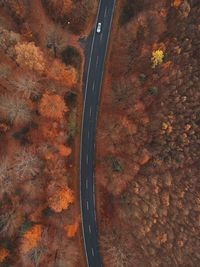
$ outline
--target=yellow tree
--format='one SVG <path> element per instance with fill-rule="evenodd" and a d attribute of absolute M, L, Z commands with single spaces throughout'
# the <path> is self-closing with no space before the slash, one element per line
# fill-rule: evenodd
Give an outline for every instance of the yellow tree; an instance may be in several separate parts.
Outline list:
<path fill-rule="evenodd" d="M 152 56 L 151 60 L 153 65 L 151 66 L 154 68 L 158 65 L 159 65 L 163 62 L 164 54 L 162 50 L 158 49 L 159 50 L 156 50 L 152 52 Z"/>
<path fill-rule="evenodd" d="M 42 229 L 41 225 L 37 224 L 36 224 L 27 231 L 23 236 L 21 244 L 21 250 L 23 254 L 28 252 L 37 246 L 41 238 L 42 230 Z"/>
<path fill-rule="evenodd" d="M 39 110 L 42 116 L 53 119 L 61 119 L 63 116 L 65 114 L 63 113 L 68 111 L 68 109 L 65 104 L 64 100 L 58 95 L 54 95 L 44 94 L 39 104 Z"/>
<path fill-rule="evenodd" d="M 40 48 L 35 46 L 34 42 L 26 43 L 28 42 L 22 42 L 24 43 L 19 43 L 15 45 L 16 57 L 16 59 L 17 63 L 22 67 L 30 69 L 28 70 L 33 70 L 41 73 L 42 72 L 44 71 L 45 65 L 45 61 L 44 56 Z"/>

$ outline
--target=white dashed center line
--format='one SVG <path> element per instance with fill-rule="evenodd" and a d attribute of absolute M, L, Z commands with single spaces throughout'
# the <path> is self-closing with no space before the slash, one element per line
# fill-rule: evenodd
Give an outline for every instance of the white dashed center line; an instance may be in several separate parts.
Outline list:
<path fill-rule="evenodd" d="M 86 180 L 86 189 L 88 189 L 88 180 Z"/>
<path fill-rule="evenodd" d="M 86 162 L 88 166 L 89 158 L 87 154 L 86 161 Z"/>
<path fill-rule="evenodd" d="M 93 83 L 92 89 L 94 92 L 95 84 L 95 80 Z"/>
<path fill-rule="evenodd" d="M 87 200 L 86 204 L 87 206 L 87 210 L 89 210 L 89 204 Z"/>
<path fill-rule="evenodd" d="M 107 11 L 107 6 L 104 13 L 104 19 L 106 17 Z"/>
<path fill-rule="evenodd" d="M 89 224 L 88 229 L 89 227 L 89 231 L 91 234 L 91 226 Z"/>
<path fill-rule="evenodd" d="M 99 57 L 100 56 L 97 56 L 96 65 L 97 66 L 98 65 Z"/>
<path fill-rule="evenodd" d="M 91 248 L 92 255 L 94 258 L 94 252 L 93 248 Z"/>

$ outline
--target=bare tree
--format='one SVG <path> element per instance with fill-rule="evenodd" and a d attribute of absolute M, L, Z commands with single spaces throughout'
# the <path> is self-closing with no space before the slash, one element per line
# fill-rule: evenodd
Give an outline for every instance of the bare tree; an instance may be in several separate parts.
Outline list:
<path fill-rule="evenodd" d="M 30 258 L 31 262 L 33 262 L 35 267 L 38 267 L 39 266 L 41 257 L 45 250 L 42 246 L 39 246 L 33 249 L 28 253 L 28 257 Z M 26 254 L 25 258 L 27 256 Z"/>
<path fill-rule="evenodd" d="M 40 90 L 38 81 L 39 81 L 38 77 L 33 73 L 26 73 L 19 77 L 15 80 L 10 82 L 12 86 L 13 85 L 15 87 L 16 91 L 17 94 L 21 94 L 24 98 L 28 99 L 32 96 L 31 95 L 37 96 L 38 95 Z"/>
<path fill-rule="evenodd" d="M 142 250 L 133 239 L 131 235 L 131 234 L 126 227 L 126 225 L 122 232 L 121 230 L 123 225 L 119 226 L 121 225 L 114 226 L 108 223 L 105 223 L 107 224 L 103 226 L 103 232 L 104 232 L 100 239 L 101 249 L 102 252 L 104 256 L 105 262 L 105 266 L 114 267 L 142 267 L 144 266 L 149 267 L 149 265 L 146 261 L 145 255 L 144 254 Z"/>
<path fill-rule="evenodd" d="M 30 152 L 25 149 L 23 149 L 15 154 L 13 170 L 16 176 L 20 178 L 20 180 L 29 179 L 35 176 L 40 173 L 42 165 L 42 163 L 40 159 L 38 158 L 36 154 Z"/>
<path fill-rule="evenodd" d="M 47 40 L 47 47 L 49 48 L 53 48 L 54 55 L 56 58 L 57 54 L 57 50 L 58 50 L 62 49 L 67 41 L 66 36 L 65 38 L 60 28 L 56 25 L 55 25 L 51 27 L 48 33 L 46 38 Z"/>
<path fill-rule="evenodd" d="M 3 119 L 5 119 L 10 123 L 16 125 L 22 125 L 28 123 L 31 119 L 31 114 L 30 110 L 27 105 L 26 102 L 18 97 L 12 96 L 4 95 L 0 97 L 0 115 L 1 115 Z"/>
<path fill-rule="evenodd" d="M 72 242 L 68 242 L 68 246 L 67 247 L 59 248 L 57 251 L 55 261 L 55 267 L 74 267 L 76 265 L 78 256 L 78 253 L 76 244 L 71 241 Z"/>
<path fill-rule="evenodd" d="M 4 211 L 4 213 L 0 215 L 0 234 L 4 236 L 9 236 L 9 237 L 13 236 L 16 232 L 16 231 L 20 226 L 22 224 L 23 218 L 21 210 L 18 206 L 14 206 L 16 207 L 7 208 L 5 213 Z"/>
<path fill-rule="evenodd" d="M 14 58 L 15 54 L 15 50 L 14 47 L 20 40 L 20 35 L 12 31 L 9 31 L 5 29 L 2 27 L 0 27 L 0 50 L 2 50 L 8 55 L 12 58 Z"/>
<path fill-rule="evenodd" d="M 12 183 L 13 182 L 12 179 L 11 170 L 9 166 L 8 160 L 7 158 L 3 158 L 2 160 L 1 158 L 0 165 L 0 188 L 1 196 L 4 192 L 8 192 L 7 193 L 11 191 Z"/>
<path fill-rule="evenodd" d="M 11 73 L 11 69 L 9 65 L 5 64 L 0 64 L 0 78 L 6 79 L 10 74 Z"/>
<path fill-rule="evenodd" d="M 125 249 L 124 244 L 121 244 L 114 235 L 112 235 L 113 233 L 102 237 L 101 240 L 102 251 L 104 254 L 105 261 L 107 265 L 107 266 L 114 267 L 124 267 L 128 266 L 127 263 L 128 261 Z"/>

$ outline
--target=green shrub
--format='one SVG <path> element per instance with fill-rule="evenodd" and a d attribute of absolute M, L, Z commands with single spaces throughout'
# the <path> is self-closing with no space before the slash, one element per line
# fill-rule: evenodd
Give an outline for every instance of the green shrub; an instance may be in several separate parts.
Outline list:
<path fill-rule="evenodd" d="M 20 229 L 20 234 L 24 234 L 25 233 L 31 228 L 32 224 L 31 222 L 26 219 L 22 225 Z"/>
<path fill-rule="evenodd" d="M 23 127 L 20 131 L 16 132 L 12 135 L 14 139 L 18 140 L 22 140 L 24 138 L 25 134 L 27 134 L 29 130 L 29 127 Z"/>
<path fill-rule="evenodd" d="M 112 159 L 112 170 L 116 172 L 122 172 L 123 169 L 119 162 L 115 159 Z"/>
<path fill-rule="evenodd" d="M 14 244 L 12 243 L 13 242 L 7 239 L 5 240 L 4 240 L 1 242 L 1 246 L 9 251 L 13 251 L 14 248 Z"/>
<path fill-rule="evenodd" d="M 139 79 L 141 83 L 145 83 L 145 82 L 147 79 L 146 75 L 142 73 L 139 75 Z"/>
<path fill-rule="evenodd" d="M 170 54 L 167 52 L 165 52 L 164 59 L 165 63 L 166 62 L 170 60 Z"/>
<path fill-rule="evenodd" d="M 158 90 L 157 87 L 153 86 L 152 86 L 148 88 L 148 94 L 154 96 L 152 95 L 156 95 Z"/>

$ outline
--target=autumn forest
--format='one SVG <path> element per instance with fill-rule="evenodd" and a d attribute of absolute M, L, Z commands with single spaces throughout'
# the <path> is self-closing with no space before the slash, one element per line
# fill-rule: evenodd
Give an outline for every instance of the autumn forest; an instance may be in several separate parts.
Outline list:
<path fill-rule="evenodd" d="M 199 161 L 200 157 L 200 40 L 200 0 L 116 0 L 112 29 L 109 42 L 102 86 L 96 137 L 95 188 L 99 245 L 104 267 L 200 267 L 199 247 L 200 221 Z M 98 0 L 0 0 L 0 267 L 86 267 L 82 235 L 79 196 L 79 167 L 80 135 L 83 101 L 83 88 L 84 64 L 88 55 L 85 51 L 86 44 L 91 41 L 90 34 L 94 25 L 98 4 Z"/>
<path fill-rule="evenodd" d="M 84 261 L 78 233 L 80 221 L 78 195 L 78 176 L 76 167 L 77 141 L 79 110 L 81 95 L 82 66 L 84 61 L 82 49 L 78 40 L 82 37 L 87 36 L 94 18 L 96 7 L 96 1 L 82 1 L 76 0 L 60 1 L 36 0 L 32 1 L 24 0 L 2 0 L 0 6 L 0 144 L 0 266 L 46 266 L 65 267 L 84 266 Z"/>

